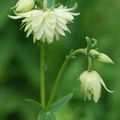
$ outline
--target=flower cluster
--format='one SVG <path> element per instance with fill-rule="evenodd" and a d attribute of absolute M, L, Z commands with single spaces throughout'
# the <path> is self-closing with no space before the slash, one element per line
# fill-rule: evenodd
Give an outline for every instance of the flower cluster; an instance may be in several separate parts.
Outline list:
<path fill-rule="evenodd" d="M 73 8 L 67 8 L 67 6 L 60 5 L 58 8 L 52 8 L 45 10 L 40 10 L 36 9 L 25 12 L 20 13 L 16 12 L 15 13 L 16 16 L 9 16 L 10 18 L 15 19 L 23 19 L 22 22 L 22 27 L 26 26 L 25 27 L 24 31 L 27 32 L 27 36 L 28 38 L 30 34 L 33 33 L 33 41 L 36 42 L 36 40 L 39 40 L 43 42 L 52 43 L 55 37 L 57 41 L 58 39 L 59 41 L 60 35 L 65 36 L 65 31 L 71 32 L 67 26 L 68 22 L 73 22 L 74 18 L 73 16 L 75 16 L 79 15 L 79 13 L 75 13 L 71 12 L 77 7 L 77 4 L 75 4 Z M 18 9 L 17 7 L 16 9 Z M 18 4 L 17 5 L 18 7 Z"/>

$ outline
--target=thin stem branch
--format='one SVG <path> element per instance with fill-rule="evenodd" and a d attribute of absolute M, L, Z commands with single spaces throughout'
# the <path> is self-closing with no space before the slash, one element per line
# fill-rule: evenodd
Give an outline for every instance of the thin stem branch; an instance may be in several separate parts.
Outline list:
<path fill-rule="evenodd" d="M 88 56 L 88 70 L 89 72 L 92 71 L 93 60 L 92 57 Z"/>
<path fill-rule="evenodd" d="M 44 43 L 41 43 L 40 50 L 40 84 L 41 88 L 40 86 L 40 91 L 41 95 L 40 93 L 41 99 L 41 103 L 44 109 L 45 107 L 45 52 L 44 47 L 45 47 Z"/>
<path fill-rule="evenodd" d="M 86 49 L 78 49 L 76 50 L 71 53 L 70 54 L 65 60 L 62 65 L 59 71 L 55 82 L 52 89 L 49 100 L 48 99 L 47 110 L 49 108 L 54 99 L 57 92 L 57 89 L 60 82 L 62 76 L 64 72 L 67 65 L 73 56 L 77 56 L 76 55 L 81 53 L 86 54 Z"/>

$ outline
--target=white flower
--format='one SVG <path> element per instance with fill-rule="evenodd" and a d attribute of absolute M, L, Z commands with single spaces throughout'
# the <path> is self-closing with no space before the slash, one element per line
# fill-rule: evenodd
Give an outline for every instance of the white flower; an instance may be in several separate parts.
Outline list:
<path fill-rule="evenodd" d="M 65 6 L 65 7 L 62 5 L 57 8 L 51 8 L 45 11 L 41 10 L 32 10 L 28 12 L 24 13 L 16 13 L 16 16 L 8 16 L 13 19 L 18 19 L 23 18 L 22 22 L 22 26 L 25 26 L 25 33 L 27 30 L 27 38 L 32 32 L 33 34 L 34 43 L 37 40 L 41 40 L 43 42 L 47 41 L 47 43 L 52 43 L 55 36 L 58 41 L 60 37 L 60 35 L 65 36 L 65 31 L 71 32 L 70 31 L 67 26 L 68 21 L 69 22 L 73 22 L 74 18 L 73 16 L 79 15 L 79 13 L 76 13 L 70 12 L 76 8 L 76 3 L 74 7 L 69 9 Z"/>
<path fill-rule="evenodd" d="M 81 89 L 85 96 L 86 99 L 86 97 L 90 100 L 92 100 L 93 99 L 95 103 L 97 103 L 100 97 L 101 89 L 101 83 L 105 89 L 109 92 L 114 92 L 109 90 L 108 90 L 103 80 L 99 74 L 95 71 L 90 71 L 92 72 L 86 71 L 82 73 L 79 79 L 80 79 L 81 83 Z"/>
<path fill-rule="evenodd" d="M 15 7 L 15 11 L 18 12 L 26 12 L 30 10 L 34 7 L 35 3 L 35 0 L 19 0 L 15 6 L 14 5 L 13 10 Z"/>

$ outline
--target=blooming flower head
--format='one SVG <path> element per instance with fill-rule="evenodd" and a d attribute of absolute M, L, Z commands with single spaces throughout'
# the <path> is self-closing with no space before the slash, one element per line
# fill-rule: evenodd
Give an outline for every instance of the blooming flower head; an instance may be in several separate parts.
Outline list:
<path fill-rule="evenodd" d="M 85 95 L 85 99 L 86 97 L 90 100 L 92 100 L 93 99 L 95 103 L 97 103 L 100 97 L 101 89 L 101 83 L 105 89 L 109 92 L 114 92 L 109 90 L 108 90 L 103 80 L 99 74 L 95 71 L 92 71 L 88 72 L 90 71 L 86 71 L 82 73 L 80 77 L 81 87 L 81 89 L 84 95 Z"/>
<path fill-rule="evenodd" d="M 33 39 L 35 43 L 37 39 L 43 42 L 52 43 L 55 37 L 57 41 L 58 39 L 59 41 L 60 35 L 65 36 L 65 31 L 71 32 L 70 31 L 67 26 L 68 22 L 73 22 L 74 18 L 73 16 L 79 15 L 79 13 L 75 13 L 71 12 L 76 8 L 76 3 L 75 6 L 72 8 L 67 8 L 65 5 L 65 7 L 62 5 L 57 8 L 52 8 L 45 10 L 47 11 L 41 10 L 32 10 L 28 12 L 22 13 L 16 13 L 15 12 L 16 16 L 9 16 L 10 18 L 15 19 L 23 19 L 22 22 L 22 26 L 26 26 L 25 27 L 24 31 L 27 32 L 27 36 L 28 38 L 30 34 L 33 33 Z"/>

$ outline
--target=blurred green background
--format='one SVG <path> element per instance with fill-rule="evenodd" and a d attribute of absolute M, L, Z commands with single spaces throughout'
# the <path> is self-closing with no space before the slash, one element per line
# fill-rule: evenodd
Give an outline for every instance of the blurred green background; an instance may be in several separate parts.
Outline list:
<path fill-rule="evenodd" d="M 67 93 L 74 92 L 74 97 L 69 103 L 56 113 L 57 120 L 120 120 L 120 56 L 120 23 L 120 0 L 75 0 L 77 1 L 69 0 L 58 0 L 57 3 L 61 3 L 69 6 L 70 8 L 76 2 L 78 3 L 78 7 L 76 11 L 81 13 L 81 15 L 75 18 L 74 24 L 69 25 L 72 34 L 67 33 L 67 37 L 63 38 L 62 36 L 60 41 L 46 46 L 46 67 L 48 70 L 46 73 L 46 92 L 48 98 L 52 86 L 58 71 L 67 54 L 73 49 L 81 48 L 86 46 L 86 42 L 84 38 L 86 35 L 97 39 L 99 43 L 100 51 L 107 53 L 114 60 L 116 64 L 114 65 L 106 65 L 95 61 L 94 69 L 97 70 L 104 80 L 109 89 L 116 91 L 111 94 L 102 89 L 101 97 L 98 103 L 96 104 L 91 101 L 84 101 L 83 97 L 80 91 L 80 83 L 78 80 L 79 75 L 87 68 L 87 60 L 85 56 L 81 55 L 71 61 L 66 70 L 59 88 L 58 89 L 58 93 L 56 98 L 59 98 L 67 94 Z M 16 21 L 12 20 L 7 17 L 8 14 L 12 14 L 10 7 L 16 3 L 16 0 L 1 0 L 0 3 L 0 120 L 36 120 L 36 112 L 29 104 L 25 102 L 25 98 L 32 98 L 39 101 L 39 50 L 38 46 L 32 42 L 32 36 L 28 39 L 25 38 L 26 34 L 21 30 L 20 32 L 20 21 Z"/>

